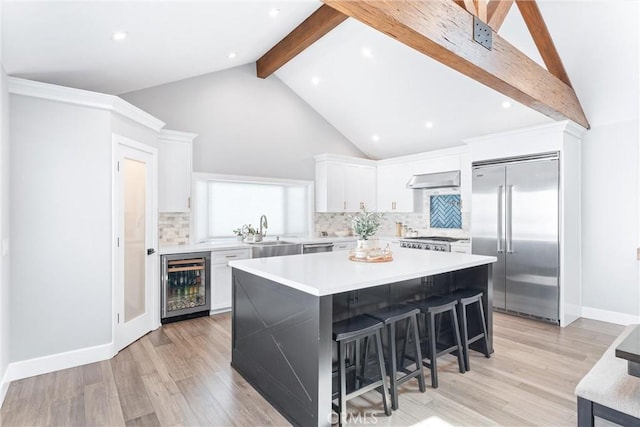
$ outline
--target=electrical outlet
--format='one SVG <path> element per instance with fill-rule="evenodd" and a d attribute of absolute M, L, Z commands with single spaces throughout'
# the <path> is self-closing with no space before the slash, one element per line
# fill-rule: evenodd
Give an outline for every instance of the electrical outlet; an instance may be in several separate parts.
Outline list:
<path fill-rule="evenodd" d="M 2 242 L 1 246 L 2 246 L 1 252 L 3 257 L 9 254 L 9 240 L 8 238 L 4 238 L 3 240 L 2 238 Z"/>
<path fill-rule="evenodd" d="M 637 248 L 637 260 L 640 260 L 640 248 Z"/>

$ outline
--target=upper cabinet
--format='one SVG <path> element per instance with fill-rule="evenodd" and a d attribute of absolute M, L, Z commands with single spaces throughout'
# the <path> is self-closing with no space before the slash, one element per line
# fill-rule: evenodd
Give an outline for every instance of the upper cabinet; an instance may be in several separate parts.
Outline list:
<path fill-rule="evenodd" d="M 377 207 L 380 212 L 412 212 L 414 209 L 414 195 L 413 190 L 407 189 L 406 185 L 413 173 L 409 172 L 406 164 L 380 164 L 377 169 L 377 179 L 378 183 L 377 190 Z"/>
<path fill-rule="evenodd" d="M 371 211 L 376 211 L 376 171 L 375 162 L 370 160 L 338 156 L 324 154 L 316 156 L 316 178 L 315 182 L 316 206 L 316 212 L 354 212 L 364 209 Z"/>
<path fill-rule="evenodd" d="M 471 191 L 470 186 L 471 166 L 467 147 L 455 147 L 457 148 L 445 149 L 377 161 L 377 207 L 380 212 L 421 212 L 424 206 L 420 206 L 426 195 L 459 191 L 461 195 L 462 211 L 468 210 Z M 407 184 L 413 175 L 444 172 L 461 170 L 461 186 L 459 190 L 448 189 L 438 190 L 430 190 L 426 193 L 421 194 L 424 190 L 413 190 L 407 188 Z"/>
<path fill-rule="evenodd" d="M 167 130 L 161 130 L 158 139 L 158 208 L 159 212 L 188 212 L 190 208 L 190 195 L 192 164 L 192 143 L 197 134 Z"/>
<path fill-rule="evenodd" d="M 316 156 L 316 212 L 356 212 L 364 207 L 369 211 L 397 213 L 422 212 L 425 207 L 424 199 L 430 195 L 460 193 L 461 199 L 461 212 L 470 211 L 471 189 L 471 160 L 468 147 L 461 146 L 451 148 L 376 161 L 326 154 Z M 413 190 L 406 187 L 413 175 L 457 171 L 461 171 L 461 184 L 460 189 Z"/>

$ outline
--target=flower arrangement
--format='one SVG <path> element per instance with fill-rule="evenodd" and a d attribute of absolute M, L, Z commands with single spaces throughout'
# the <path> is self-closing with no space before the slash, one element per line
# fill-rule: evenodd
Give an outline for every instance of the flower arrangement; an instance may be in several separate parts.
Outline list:
<path fill-rule="evenodd" d="M 362 240 L 366 240 L 371 236 L 375 235 L 380 225 L 381 220 L 384 214 L 373 212 L 367 212 L 365 208 L 361 212 L 354 216 L 350 216 L 353 233 L 358 236 Z"/>
<path fill-rule="evenodd" d="M 253 236 L 257 233 L 256 229 L 251 226 L 251 224 L 245 224 L 240 227 L 236 229 L 232 230 L 232 231 L 236 236 L 240 237 L 245 238 L 249 235 Z"/>

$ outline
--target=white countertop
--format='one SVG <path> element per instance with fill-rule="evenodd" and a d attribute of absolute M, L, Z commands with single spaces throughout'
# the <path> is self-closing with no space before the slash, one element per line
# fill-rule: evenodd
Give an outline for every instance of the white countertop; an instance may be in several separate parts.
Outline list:
<path fill-rule="evenodd" d="M 496 257 L 473 255 L 458 253 L 449 253 L 400 248 L 393 252 L 394 261 L 384 263 L 366 263 L 350 261 L 346 252 L 332 252 L 230 261 L 230 266 L 316 296 L 323 296 L 433 275 L 496 262 Z"/>
<path fill-rule="evenodd" d="M 186 245 L 172 246 L 166 246 L 160 247 L 159 252 L 160 255 L 194 252 L 231 249 L 246 248 L 250 249 L 253 245 L 232 239 L 221 239 L 202 243 Z M 316 243 L 357 241 L 357 236 L 340 237 L 334 236 L 331 237 L 297 238 L 284 237 L 279 240 L 290 242 L 305 244 Z M 269 236 L 263 241 L 273 241 L 276 239 Z M 392 239 L 384 237 L 384 239 Z"/>

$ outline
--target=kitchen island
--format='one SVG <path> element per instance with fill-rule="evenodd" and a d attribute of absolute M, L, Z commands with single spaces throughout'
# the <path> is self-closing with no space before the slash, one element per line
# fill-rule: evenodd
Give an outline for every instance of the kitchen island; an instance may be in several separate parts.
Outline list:
<path fill-rule="evenodd" d="M 494 257 L 404 249 L 394 251 L 394 261 L 386 263 L 362 263 L 350 261 L 345 252 L 336 252 L 234 261 L 230 262 L 233 272 L 232 351 L 232 366 L 294 425 L 331 425 L 332 363 L 333 356 L 332 337 L 332 322 L 395 303 L 415 300 L 464 288 L 478 288 L 484 291 L 483 305 L 487 320 L 489 348 L 492 352 L 492 263 L 496 261 Z"/>

